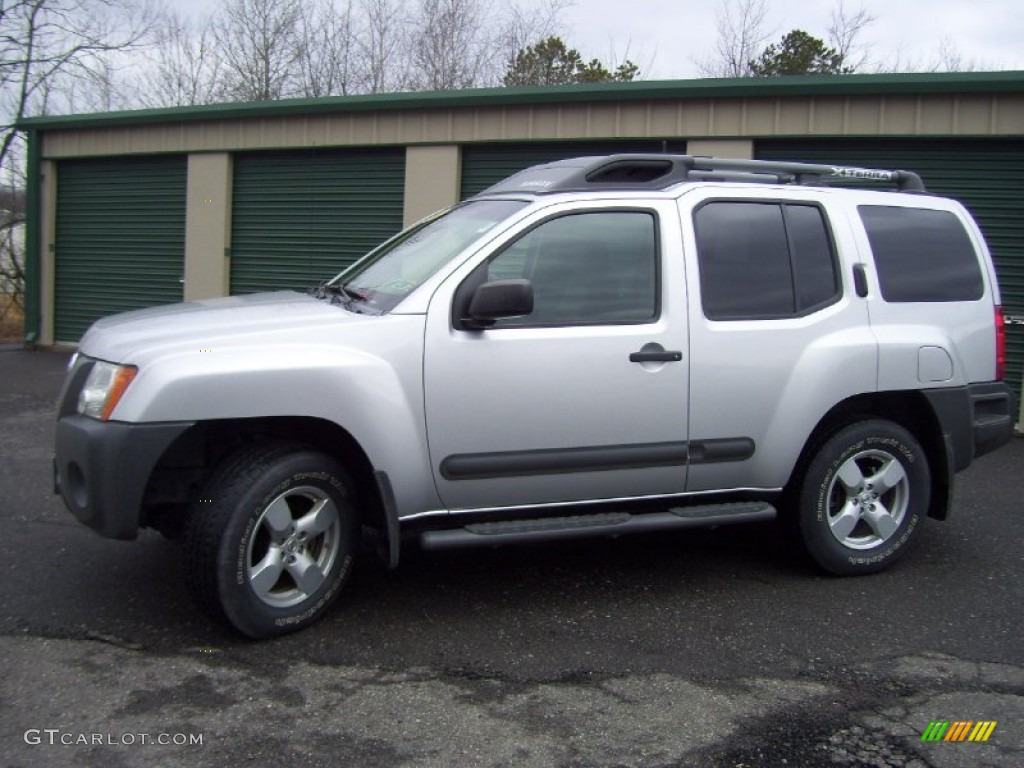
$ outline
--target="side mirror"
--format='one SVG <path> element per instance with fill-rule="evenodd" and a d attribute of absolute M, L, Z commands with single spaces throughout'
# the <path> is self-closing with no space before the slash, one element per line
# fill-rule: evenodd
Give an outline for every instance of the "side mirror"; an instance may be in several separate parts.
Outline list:
<path fill-rule="evenodd" d="M 475 330 L 479 330 L 492 326 L 497 319 L 529 315 L 533 310 L 534 303 L 532 284 L 527 279 L 509 279 L 489 282 L 482 285 L 474 292 L 468 310 L 468 316 L 462 320 L 466 327 Z"/>

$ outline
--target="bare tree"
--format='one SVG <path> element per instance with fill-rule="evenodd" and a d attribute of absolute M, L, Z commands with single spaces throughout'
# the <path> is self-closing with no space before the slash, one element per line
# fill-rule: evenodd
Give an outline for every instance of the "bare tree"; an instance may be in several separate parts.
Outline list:
<path fill-rule="evenodd" d="M 225 4 L 213 19 L 212 26 L 216 53 L 222 60 L 227 97 L 240 100 L 269 100 L 293 95 L 298 92 L 300 47 L 299 28 L 302 12 L 302 0 L 226 0 Z"/>
<path fill-rule="evenodd" d="M 965 58 L 961 51 L 953 40 L 948 36 L 944 36 L 940 39 L 938 47 L 930 63 L 927 67 L 927 71 L 938 72 L 956 72 L 995 71 L 1003 68 L 998 63 L 972 58 Z"/>
<path fill-rule="evenodd" d="M 505 8 L 503 16 L 499 17 L 494 36 L 492 48 L 494 55 L 491 62 L 498 65 L 493 74 L 494 80 L 498 81 L 507 69 L 514 65 L 516 58 L 520 51 L 543 40 L 561 36 L 562 26 L 560 19 L 563 12 L 573 5 L 573 0 L 547 0 L 543 3 L 523 5 L 510 4 Z"/>
<path fill-rule="evenodd" d="M 355 62 L 354 29 L 352 7 L 348 2 L 335 3 L 330 0 L 324 0 L 319 4 L 311 2 L 305 5 L 299 24 L 299 54 L 298 61 L 300 95 L 311 97 L 348 94 L 357 87 L 355 80 Z"/>
<path fill-rule="evenodd" d="M 997 62 L 989 62 L 973 58 L 967 59 L 951 38 L 945 36 L 940 39 L 934 52 L 927 58 L 922 54 L 908 55 L 902 45 L 889 54 L 888 58 L 874 63 L 871 70 L 876 73 L 941 72 L 995 71 L 1004 68 Z"/>
<path fill-rule="evenodd" d="M 112 58 L 117 52 L 137 49 L 145 42 L 152 21 L 146 8 L 133 0 L 7 0 L 0 4 L 0 188 L 5 188 L 7 200 L 24 199 L 26 169 L 22 159 L 24 147 L 14 126 L 21 118 L 55 109 L 70 111 L 81 105 L 83 94 L 108 105 L 116 103 L 112 87 Z M 0 212 L 0 289 L 20 307 L 24 288 L 24 249 L 22 235 L 26 208 L 22 205 L 6 205 Z"/>
<path fill-rule="evenodd" d="M 26 203 L 24 177 L 20 154 L 9 153 L 4 171 L 4 177 L 0 182 L 0 334 L 6 325 L 14 325 L 11 320 L 21 315 L 24 309 L 25 262 L 24 255 L 24 228 L 26 212 Z"/>
<path fill-rule="evenodd" d="M 767 13 L 766 0 L 723 0 L 716 14 L 717 34 L 714 54 L 706 60 L 695 62 L 702 75 L 712 77 L 750 77 L 750 62 L 760 54 L 764 45 L 772 33 L 767 24 Z"/>
<path fill-rule="evenodd" d="M 876 21 L 876 17 L 870 14 L 865 7 L 861 6 L 855 10 L 846 7 L 845 0 L 839 0 L 831 13 L 827 42 L 839 55 L 844 66 L 854 71 L 862 69 L 868 62 L 868 52 L 862 40 L 863 32 Z"/>
<path fill-rule="evenodd" d="M 451 90 L 467 88 L 481 84 L 486 77 L 488 61 L 492 54 L 487 16 L 491 9 L 485 0 L 419 0 L 412 20 L 411 49 L 411 62 L 416 75 L 415 86 L 427 90 Z"/>
<path fill-rule="evenodd" d="M 216 102 L 222 98 L 222 58 L 217 54 L 209 17 L 204 15 L 192 21 L 173 12 L 165 15 L 161 21 L 163 32 L 152 53 L 152 62 L 137 99 L 146 106 L 160 107 L 196 105 Z"/>
<path fill-rule="evenodd" d="M 54 106 L 67 108 L 73 105 L 59 103 L 62 82 L 87 81 L 109 65 L 109 56 L 115 52 L 136 49 L 145 43 L 151 21 L 132 0 L 15 0 L 5 3 L 0 15 L 0 157 L 1 167 L 18 135 L 12 130 L 14 122 L 31 113 L 44 113 Z"/>
<path fill-rule="evenodd" d="M 407 24 L 403 6 L 400 0 L 357 0 L 357 9 L 363 22 L 357 36 L 358 56 L 358 72 L 361 92 L 377 93 L 400 88 L 408 82 L 408 59 L 405 55 L 407 34 Z"/>

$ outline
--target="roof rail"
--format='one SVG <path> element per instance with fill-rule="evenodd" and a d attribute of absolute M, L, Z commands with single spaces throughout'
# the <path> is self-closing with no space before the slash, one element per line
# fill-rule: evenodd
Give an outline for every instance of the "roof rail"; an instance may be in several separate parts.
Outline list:
<path fill-rule="evenodd" d="M 600 157 L 582 157 L 537 165 L 520 172 L 485 190 L 481 194 L 528 192 L 536 194 L 604 189 L 664 189 L 680 183 L 711 180 L 776 184 L 825 185 L 840 183 L 891 184 L 901 191 L 924 192 L 925 188 L 919 175 L 911 171 L 873 169 L 792 162 L 729 159 L 688 155 L 652 154 L 620 154 Z"/>

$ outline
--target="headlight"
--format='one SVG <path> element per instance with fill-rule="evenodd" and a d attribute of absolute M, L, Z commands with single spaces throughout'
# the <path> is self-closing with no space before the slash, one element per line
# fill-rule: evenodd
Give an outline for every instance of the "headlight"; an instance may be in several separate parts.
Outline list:
<path fill-rule="evenodd" d="M 93 366 L 79 395 L 77 409 L 79 414 L 106 421 L 138 371 L 135 366 L 123 366 L 97 361 Z"/>

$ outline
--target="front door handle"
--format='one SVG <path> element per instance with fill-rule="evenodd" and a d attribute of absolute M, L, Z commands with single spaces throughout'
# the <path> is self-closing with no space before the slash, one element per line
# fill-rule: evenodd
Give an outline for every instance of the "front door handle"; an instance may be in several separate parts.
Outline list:
<path fill-rule="evenodd" d="M 634 352 L 629 355 L 630 362 L 638 363 L 657 362 L 677 362 L 682 361 L 683 355 L 681 351 L 672 351 L 666 350 L 658 344 L 645 344 L 640 351 Z"/>

